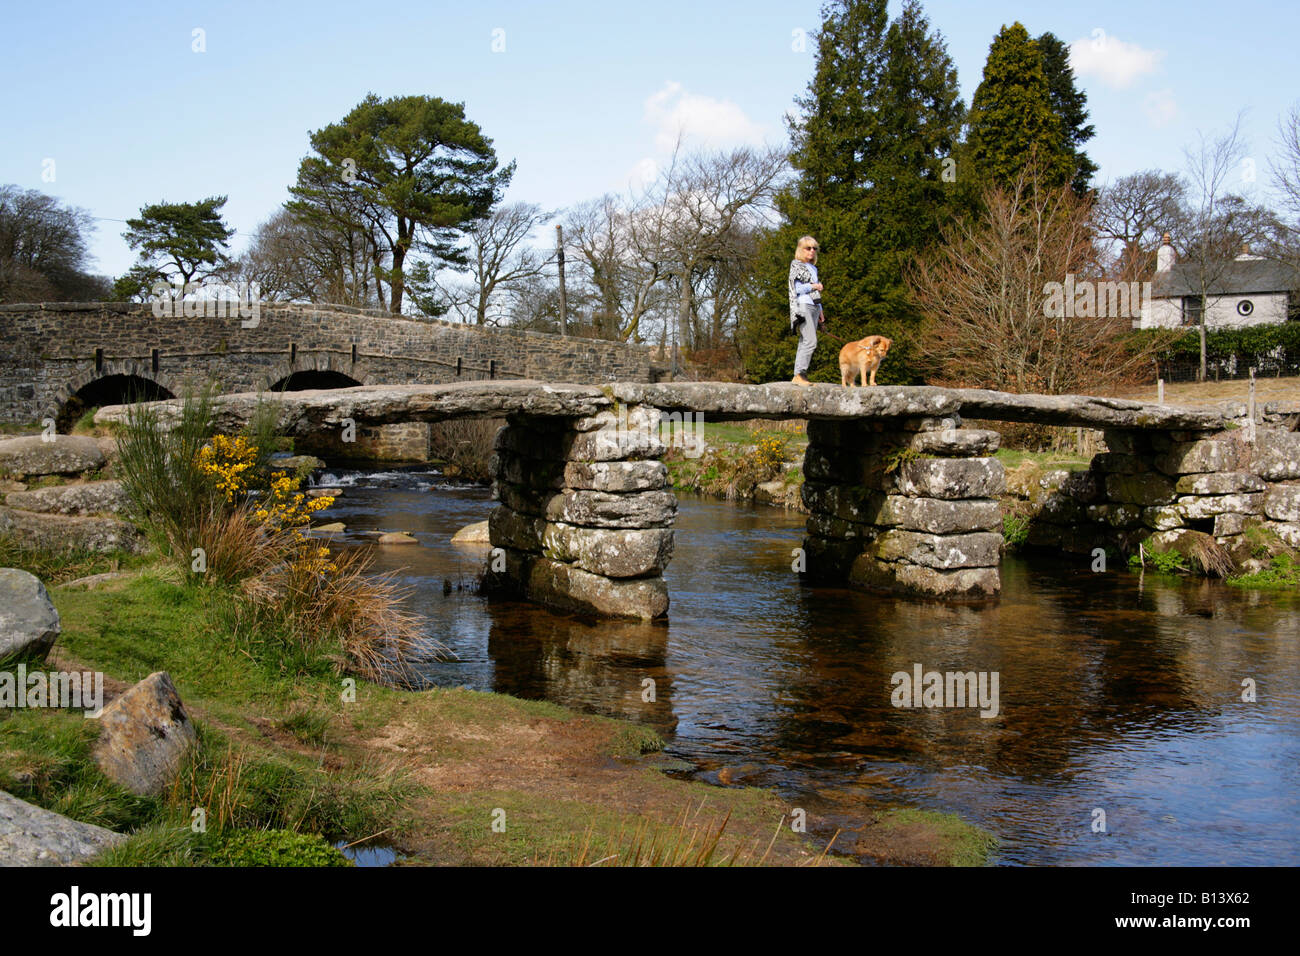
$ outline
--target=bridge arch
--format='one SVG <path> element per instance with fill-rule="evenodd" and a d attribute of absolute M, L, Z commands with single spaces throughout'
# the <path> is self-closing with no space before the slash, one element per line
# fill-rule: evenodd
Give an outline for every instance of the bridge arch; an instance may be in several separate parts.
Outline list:
<path fill-rule="evenodd" d="M 306 352 L 297 354 L 288 361 L 279 362 L 267 371 L 263 383 L 264 390 L 276 392 L 329 388 L 349 388 L 372 383 L 371 371 L 366 360 L 352 362 L 348 356 L 324 352 Z"/>
<path fill-rule="evenodd" d="M 146 365 L 132 361 L 104 362 L 99 371 L 87 371 L 76 374 L 56 391 L 54 399 L 42 410 L 41 418 L 54 418 L 57 432 L 68 433 L 87 410 L 102 406 L 175 398 L 183 389 L 170 375 L 153 371 Z"/>
<path fill-rule="evenodd" d="M 271 384 L 269 390 L 275 392 L 346 388 L 360 386 L 364 383 L 345 373 L 327 369 L 302 369 L 290 373 Z"/>

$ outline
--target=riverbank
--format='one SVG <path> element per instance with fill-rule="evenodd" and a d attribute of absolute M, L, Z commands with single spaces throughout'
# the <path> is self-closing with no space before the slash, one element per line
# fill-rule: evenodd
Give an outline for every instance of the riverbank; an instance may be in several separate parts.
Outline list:
<path fill-rule="evenodd" d="M 390 846 L 407 865 L 512 865 L 651 862 L 805 865 L 853 860 L 928 865 L 984 863 L 991 842 L 981 832 L 948 815 L 881 809 L 830 842 L 825 823 L 809 813 L 805 834 L 792 832 L 793 809 L 771 791 L 676 780 L 656 733 L 632 722 L 578 714 L 553 705 L 461 689 L 405 691 L 357 680 L 354 692 L 326 667 L 296 672 L 240 624 L 231 602 L 220 590 L 182 584 L 174 573 L 157 564 L 133 569 L 89 587 L 52 587 L 51 594 L 63 622 L 63 634 L 46 664 L 50 669 L 103 671 L 110 698 L 153 671 L 168 671 L 200 733 L 201 747 L 171 792 L 158 799 L 132 798 L 101 777 L 89 758 L 96 727 L 78 714 L 35 710 L 0 712 L 0 789 L 71 817 L 136 835 L 106 855 L 107 863 L 192 865 L 211 861 L 206 842 L 188 826 L 195 806 L 203 806 L 214 823 L 320 833 L 331 842 Z"/>

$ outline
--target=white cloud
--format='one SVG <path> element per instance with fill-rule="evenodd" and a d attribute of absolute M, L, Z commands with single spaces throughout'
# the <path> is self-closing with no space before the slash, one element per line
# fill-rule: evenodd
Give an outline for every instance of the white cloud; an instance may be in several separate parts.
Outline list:
<path fill-rule="evenodd" d="M 1161 50 L 1146 50 L 1136 43 L 1130 43 L 1108 35 L 1100 28 L 1093 31 L 1091 37 L 1078 39 L 1072 42 L 1069 49 L 1069 62 L 1075 73 L 1081 76 L 1094 76 L 1109 86 L 1120 89 L 1130 86 L 1139 76 L 1156 73 L 1166 54 Z"/>
<path fill-rule="evenodd" d="M 668 82 L 664 87 L 647 98 L 644 104 L 644 119 L 655 128 L 655 145 L 660 151 L 671 152 L 679 135 L 689 147 L 717 147 L 742 143 L 762 143 L 763 128 L 748 118 L 740 107 L 731 101 L 687 92 L 679 82 Z"/>
<path fill-rule="evenodd" d="M 1143 108 L 1152 125 L 1157 128 L 1165 126 L 1174 120 L 1178 111 L 1173 92 L 1169 89 L 1164 89 L 1147 94 L 1143 102 Z"/>
<path fill-rule="evenodd" d="M 630 185 L 643 188 L 655 181 L 659 174 L 659 165 L 653 157 L 644 157 L 635 164 L 625 177 Z"/>

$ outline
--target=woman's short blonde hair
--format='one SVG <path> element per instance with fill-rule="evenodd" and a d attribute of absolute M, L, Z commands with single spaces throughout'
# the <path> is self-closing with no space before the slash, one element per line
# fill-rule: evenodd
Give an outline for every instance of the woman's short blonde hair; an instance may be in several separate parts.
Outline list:
<path fill-rule="evenodd" d="M 796 248 L 796 251 L 808 245 L 816 246 L 816 238 L 810 235 L 805 235 L 798 240 Z"/>

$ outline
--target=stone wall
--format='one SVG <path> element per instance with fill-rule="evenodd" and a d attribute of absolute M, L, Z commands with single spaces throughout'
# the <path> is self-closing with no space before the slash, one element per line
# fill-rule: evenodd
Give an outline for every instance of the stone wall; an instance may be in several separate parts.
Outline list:
<path fill-rule="evenodd" d="M 659 438 L 660 412 L 647 406 L 624 406 L 579 419 L 512 415 L 497 436 L 492 466 L 495 493 L 500 502 L 490 515 L 489 530 L 493 548 L 485 588 L 506 591 L 559 609 L 649 620 L 667 615 L 668 595 L 661 573 L 672 555 L 676 498 L 668 487 L 667 467 L 658 459 L 666 449 Z"/>
<path fill-rule="evenodd" d="M 255 326 L 250 318 L 154 317 L 151 306 L 125 303 L 49 303 L 0 306 L 0 421 L 31 422 L 55 414 L 75 391 L 107 375 L 139 375 L 178 395 L 188 381 L 216 378 L 224 391 L 263 391 L 295 372 L 329 370 L 361 384 L 439 383 L 493 378 L 600 383 L 612 381 L 651 382 L 658 376 L 650 347 L 500 328 L 485 328 L 444 321 L 417 321 L 337 306 L 263 305 Z"/>
<path fill-rule="evenodd" d="M 1006 480 L 1003 465 L 991 456 L 1000 440 L 996 432 L 961 428 L 958 416 L 939 418 L 915 418 L 886 422 L 809 422 L 803 500 L 810 512 L 805 543 L 806 575 L 812 581 L 933 596 L 976 599 L 991 596 L 1000 590 L 1001 519 L 998 501 Z"/>

